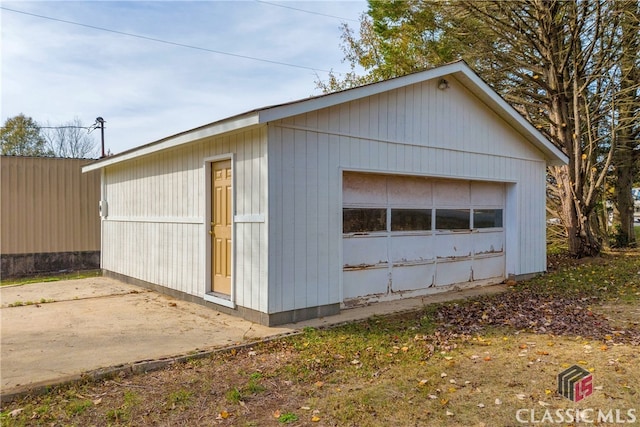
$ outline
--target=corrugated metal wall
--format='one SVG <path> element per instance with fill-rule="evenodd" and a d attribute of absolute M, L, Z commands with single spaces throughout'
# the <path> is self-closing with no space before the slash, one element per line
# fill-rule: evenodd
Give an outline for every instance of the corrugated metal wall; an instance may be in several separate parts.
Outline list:
<path fill-rule="evenodd" d="M 438 90 L 436 81 L 430 81 L 283 120 L 269 126 L 269 151 L 269 312 L 276 312 L 342 302 L 342 170 L 501 182 L 507 183 L 505 213 L 507 274 L 524 274 L 546 270 L 544 221 L 545 209 L 545 164 L 543 155 L 462 86 L 450 78 L 450 89 Z"/>
<path fill-rule="evenodd" d="M 100 171 L 82 174 L 81 167 L 91 160 L 78 159 L 39 158 L 1 156 L 0 161 L 1 178 L 0 199 L 0 251 L 1 255 L 100 251 L 100 219 L 98 209 L 100 197 Z"/>

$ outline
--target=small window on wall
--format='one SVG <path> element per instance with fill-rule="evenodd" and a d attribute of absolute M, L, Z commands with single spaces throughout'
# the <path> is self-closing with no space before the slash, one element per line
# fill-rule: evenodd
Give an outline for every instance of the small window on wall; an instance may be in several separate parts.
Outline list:
<path fill-rule="evenodd" d="M 431 209 L 391 209 L 391 231 L 431 231 L 432 215 Z"/>
<path fill-rule="evenodd" d="M 470 210 L 466 209 L 436 209 L 436 230 L 455 230 L 470 229 Z"/>
<path fill-rule="evenodd" d="M 387 231 L 387 211 L 383 208 L 343 208 L 343 233 L 356 233 L 382 231 Z"/>
<path fill-rule="evenodd" d="M 503 213 L 502 209 L 474 209 L 473 217 L 474 219 L 474 228 L 496 228 L 503 227 Z"/>

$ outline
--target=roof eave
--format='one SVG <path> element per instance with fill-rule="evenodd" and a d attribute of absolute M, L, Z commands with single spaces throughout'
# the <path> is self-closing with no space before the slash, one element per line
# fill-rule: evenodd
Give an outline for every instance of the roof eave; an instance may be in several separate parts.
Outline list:
<path fill-rule="evenodd" d="M 160 151 L 173 148 L 199 140 L 229 132 L 254 126 L 259 124 L 259 115 L 257 111 L 254 111 L 240 115 L 225 119 L 171 136 L 118 154 L 100 159 L 93 163 L 82 168 L 82 172 L 84 173 L 103 168 L 118 163 L 154 153 Z"/>

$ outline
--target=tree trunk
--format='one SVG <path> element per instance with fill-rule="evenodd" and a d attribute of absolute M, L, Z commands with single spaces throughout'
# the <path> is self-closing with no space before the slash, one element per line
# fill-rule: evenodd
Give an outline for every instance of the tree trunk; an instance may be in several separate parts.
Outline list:
<path fill-rule="evenodd" d="M 559 188 L 561 207 L 561 220 L 565 228 L 567 234 L 569 251 L 570 255 L 577 258 L 589 256 L 595 256 L 599 254 L 602 247 L 601 243 L 593 228 L 589 214 L 583 211 L 581 203 L 573 194 L 573 189 L 571 183 L 569 170 L 569 166 L 553 167 L 552 172 Z"/>
<path fill-rule="evenodd" d="M 636 123 L 637 117 L 638 89 L 637 82 L 640 75 L 637 62 L 640 37 L 637 30 L 638 26 L 638 14 L 640 10 L 638 2 L 620 2 L 616 4 L 622 16 L 621 26 L 622 36 L 622 54 L 619 61 L 621 73 L 620 82 L 620 89 L 617 97 L 618 115 L 618 122 L 616 132 L 617 144 L 614 162 L 616 176 L 615 187 L 615 205 L 617 214 L 614 218 L 613 245 L 620 247 L 635 246 L 634 218 L 634 200 L 632 196 L 632 189 L 636 166 L 635 149 L 638 143 L 637 138 L 638 127 Z"/>
<path fill-rule="evenodd" d="M 613 231 L 615 240 L 613 244 L 618 247 L 626 247 L 635 245 L 634 216 L 634 201 L 632 196 L 633 176 L 633 164 L 631 154 L 627 152 L 626 161 L 622 160 L 616 164 L 616 215 L 614 219 L 615 226 Z M 622 147 L 618 147 L 620 155 L 624 155 L 626 150 L 622 150 Z"/>

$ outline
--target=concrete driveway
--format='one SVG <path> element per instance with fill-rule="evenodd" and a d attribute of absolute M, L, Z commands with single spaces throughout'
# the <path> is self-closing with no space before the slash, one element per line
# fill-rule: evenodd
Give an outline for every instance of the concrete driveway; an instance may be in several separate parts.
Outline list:
<path fill-rule="evenodd" d="M 126 370 L 141 372 L 196 355 L 202 356 L 222 348 L 254 342 L 266 338 L 295 332 L 307 326 L 322 327 L 369 318 L 374 315 L 384 315 L 420 309 L 427 304 L 477 295 L 504 291 L 506 286 L 498 285 L 468 289 L 409 299 L 403 299 L 343 310 L 338 315 L 276 327 L 267 327 L 221 313 L 200 305 L 176 299 L 105 277 L 0 287 L 0 316 L 1 320 L 0 351 L 0 400 L 10 399 L 23 393 L 81 378 L 85 375 L 96 377 L 104 373 Z"/>
<path fill-rule="evenodd" d="M 97 277 L 86 279 L 0 287 L 1 319 L 0 394 L 14 393 L 35 388 L 42 385 L 57 384 L 94 370 L 143 361 L 151 361 L 239 344 L 294 331 L 292 328 L 270 328 L 227 315 L 199 305 L 179 300 L 108 278 Z M 16 303 L 29 304 L 10 307 Z"/>

